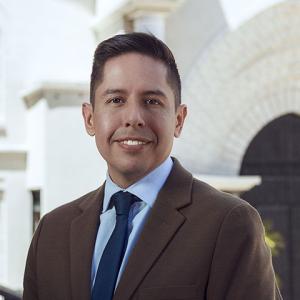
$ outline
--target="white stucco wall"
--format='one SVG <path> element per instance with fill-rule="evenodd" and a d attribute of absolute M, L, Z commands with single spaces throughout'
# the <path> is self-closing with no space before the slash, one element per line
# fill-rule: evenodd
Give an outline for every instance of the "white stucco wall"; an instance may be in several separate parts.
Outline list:
<path fill-rule="evenodd" d="M 7 225 L 6 218 L 5 207 L 3 199 L 3 195 L 5 182 L 3 177 L 2 176 L 4 175 L 0 175 L 0 250 L 0 264 L 3 268 L 0 268 L 0 282 L 3 282 L 6 275 L 7 270 L 6 269 L 7 265 L 6 264 L 7 243 L 6 238 Z"/>
<path fill-rule="evenodd" d="M 31 201 L 30 194 L 26 188 L 26 177 L 25 170 L 1 171 L 1 174 L 5 179 L 5 190 L 1 204 L 1 217 L 5 224 L 4 226 L 5 230 L 1 238 L 3 242 L 0 255 L 4 264 L 1 265 L 1 283 L 13 289 L 21 289 L 25 262 L 30 239 L 31 239 L 31 224 L 29 216 L 31 216 Z"/>
<path fill-rule="evenodd" d="M 254 0 L 250 1 L 232 0 L 219 0 L 220 3 L 224 12 L 224 14 L 231 30 L 235 30 L 244 23 L 249 20 L 262 11 L 273 5 L 285 1 L 281 0 Z"/>
<path fill-rule="evenodd" d="M 165 41 L 174 54 L 182 78 L 185 78 L 190 71 L 195 62 L 205 49 L 209 45 L 219 36 L 223 34 L 227 29 L 227 24 L 221 7 L 218 0 L 189 0 L 184 2 L 181 6 L 167 17 L 166 22 L 166 36 Z"/>
<path fill-rule="evenodd" d="M 27 146 L 28 150 L 27 161 L 27 180 L 26 185 L 29 190 L 39 190 L 44 188 L 45 184 L 46 160 L 45 161 L 46 149 L 46 125 L 47 103 L 45 99 L 41 99 L 38 103 L 27 110 L 26 116 L 27 118 Z"/>
<path fill-rule="evenodd" d="M 95 45 L 90 26 L 91 15 L 79 5 L 62 1 L 44 0 L 45 1 L 31 0 L 25 1 L 11 0 L 0 3 L 4 7 L 9 26 L 5 26 L 6 46 L 7 51 L 4 58 L 6 69 L 6 122 L 7 134 L 4 142 L 11 143 L 26 143 L 26 137 L 26 110 L 20 95 L 21 91 L 30 87 L 37 82 L 54 80 L 75 81 L 86 81 L 89 77 L 92 54 Z"/>
<path fill-rule="evenodd" d="M 102 18 L 112 13 L 117 9 L 129 1 L 127 0 L 112 0 L 114 1 L 108 0 L 97 0 L 96 2 L 95 11 L 95 15 L 96 13 L 97 17 Z"/>
<path fill-rule="evenodd" d="M 25 259 L 32 233 L 32 204 L 31 189 L 42 187 L 45 182 L 42 175 L 46 168 L 43 162 L 52 163 L 43 159 L 44 151 L 41 146 L 48 146 L 46 142 L 41 141 L 45 138 L 46 117 L 42 110 L 36 111 L 31 117 L 21 95 L 23 91 L 43 82 L 55 81 L 74 82 L 88 82 L 92 58 L 95 45 L 94 37 L 90 27 L 92 12 L 86 9 L 76 1 L 36 0 L 21 1 L 12 0 L 10 1 L 0 1 L 0 30 L 1 34 L 0 71 L 4 69 L 1 75 L 0 87 L 5 86 L 0 95 L 0 177 L 4 179 L 3 195 L 0 208 L 0 215 L 4 230 L 0 231 L 0 259 L 1 265 L 0 284 L 4 284 L 14 289 L 21 289 Z M 76 180 L 67 180 L 75 183 L 71 190 L 72 196 L 58 197 L 59 190 L 54 183 L 51 187 L 57 193 L 54 198 L 50 193 L 49 199 L 61 199 L 44 207 L 52 208 L 78 194 L 84 189 Z M 59 146 L 63 141 L 67 142 L 67 136 L 56 134 L 55 144 L 49 145 L 49 151 Z M 59 121 L 71 119 L 74 114 L 65 111 Z M 52 174 L 47 178 L 56 177 L 63 183 L 63 173 L 60 178 L 57 174 L 62 171 L 53 167 L 56 174 Z M 19 157 L 23 157 L 28 153 L 28 160 L 20 167 Z M 24 145 L 26 149 L 20 155 L 14 153 Z M 17 161 L 10 161 L 15 157 Z M 27 115 L 31 121 L 27 121 Z"/>
<path fill-rule="evenodd" d="M 7 33 L 7 25 L 9 25 L 7 21 L 7 17 L 5 9 L 0 7 L 0 138 L 4 133 L 5 129 L 6 115 L 6 101 L 7 103 L 6 96 L 6 82 L 7 84 L 6 77 L 6 66 L 5 57 L 7 52 L 7 48 L 6 44 L 7 36 L 6 31 Z"/>

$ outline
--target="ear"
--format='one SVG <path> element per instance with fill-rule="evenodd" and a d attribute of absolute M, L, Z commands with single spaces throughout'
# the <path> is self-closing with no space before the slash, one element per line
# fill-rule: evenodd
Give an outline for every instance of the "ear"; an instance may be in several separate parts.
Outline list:
<path fill-rule="evenodd" d="M 91 104 L 89 103 L 83 103 L 82 106 L 82 114 L 84 119 L 85 127 L 87 132 L 90 136 L 94 136 L 95 134 L 94 121 L 93 108 Z"/>
<path fill-rule="evenodd" d="M 184 123 L 187 113 L 187 106 L 183 104 L 182 104 L 178 106 L 176 110 L 176 124 L 174 134 L 175 137 L 178 138 L 180 136 Z"/>

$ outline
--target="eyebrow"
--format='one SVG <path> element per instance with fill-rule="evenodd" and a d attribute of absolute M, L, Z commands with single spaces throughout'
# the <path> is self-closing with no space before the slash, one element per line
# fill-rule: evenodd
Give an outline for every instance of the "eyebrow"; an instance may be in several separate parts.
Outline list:
<path fill-rule="evenodd" d="M 141 94 L 144 96 L 149 96 L 153 95 L 160 96 L 166 98 L 166 96 L 164 92 L 158 89 L 154 89 L 156 90 L 147 90 L 142 92 Z M 126 90 L 122 89 L 106 89 L 102 94 L 102 96 L 118 94 L 126 94 Z"/>
<path fill-rule="evenodd" d="M 158 89 L 154 90 L 144 91 L 142 94 L 142 95 L 147 96 L 155 95 L 157 96 L 161 96 L 165 98 L 166 98 L 166 96 L 164 92 Z"/>
<path fill-rule="evenodd" d="M 108 95 L 119 94 L 125 94 L 126 92 L 125 90 L 121 89 L 109 89 L 105 90 L 102 94 L 102 96 Z"/>

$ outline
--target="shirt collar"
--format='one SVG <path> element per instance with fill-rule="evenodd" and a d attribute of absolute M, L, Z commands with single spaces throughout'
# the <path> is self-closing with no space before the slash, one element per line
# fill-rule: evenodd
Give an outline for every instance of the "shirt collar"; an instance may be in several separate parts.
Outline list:
<path fill-rule="evenodd" d="M 164 184 L 171 171 L 173 165 L 173 161 L 169 156 L 166 160 L 147 175 L 135 183 L 130 186 L 126 189 L 123 189 L 113 182 L 107 172 L 105 187 L 103 204 L 103 208 L 102 212 L 105 212 L 108 208 L 111 196 L 115 193 L 119 191 L 126 191 L 131 193 L 138 197 L 148 205 L 152 207 L 155 201 L 160 190 Z"/>

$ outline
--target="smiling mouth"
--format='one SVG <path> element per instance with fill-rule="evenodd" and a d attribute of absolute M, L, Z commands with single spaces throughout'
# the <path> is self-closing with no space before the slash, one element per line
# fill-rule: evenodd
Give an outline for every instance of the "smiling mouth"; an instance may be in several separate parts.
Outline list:
<path fill-rule="evenodd" d="M 126 137 L 118 139 L 116 141 L 119 145 L 122 148 L 126 151 L 133 152 L 131 151 L 137 152 L 135 151 L 140 151 L 144 150 L 147 145 L 151 143 L 151 140 L 140 137 L 141 138 L 129 137 Z"/>
<path fill-rule="evenodd" d="M 139 140 L 133 140 L 130 139 L 126 140 L 120 141 L 121 144 L 128 145 L 143 145 L 147 144 L 147 142 Z"/>

